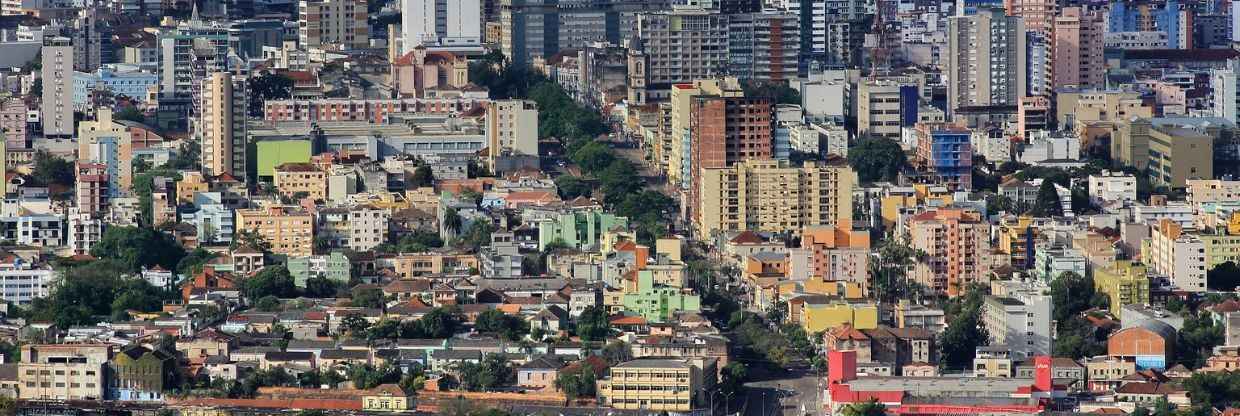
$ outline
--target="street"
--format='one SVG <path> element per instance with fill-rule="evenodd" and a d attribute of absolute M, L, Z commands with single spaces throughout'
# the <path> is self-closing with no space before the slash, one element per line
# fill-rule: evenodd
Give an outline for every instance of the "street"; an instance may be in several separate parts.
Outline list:
<path fill-rule="evenodd" d="M 782 415 L 786 416 L 817 415 L 822 414 L 818 402 L 818 391 L 819 380 L 812 369 L 790 369 L 781 375 L 777 375 L 772 378 L 746 383 L 748 405 L 744 415 L 751 416 L 767 416 Z"/>

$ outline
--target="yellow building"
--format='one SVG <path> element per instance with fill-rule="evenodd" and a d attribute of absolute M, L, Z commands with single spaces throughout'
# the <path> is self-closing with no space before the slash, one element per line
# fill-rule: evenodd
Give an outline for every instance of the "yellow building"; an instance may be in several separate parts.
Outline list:
<path fill-rule="evenodd" d="M 1153 112 L 1151 107 L 1144 104 L 1140 92 L 1117 90 L 1106 91 L 1090 90 L 1080 91 L 1062 91 L 1056 93 L 1056 115 L 1059 126 L 1066 129 L 1078 130 L 1084 126 L 1093 125 L 1099 123 L 1116 122 L 1130 119 L 1134 117 L 1153 117 Z"/>
<path fill-rule="evenodd" d="M 705 401 L 707 392 L 713 387 L 717 371 L 715 358 L 685 360 L 681 359 L 658 359 L 642 358 L 619 364 L 611 368 L 609 376 L 597 381 L 597 391 L 602 405 L 624 410 L 636 410 L 686 412 L 698 407 Z"/>
<path fill-rule="evenodd" d="M 841 302 L 815 303 L 805 302 L 798 314 L 800 323 L 807 333 L 816 333 L 848 323 L 858 330 L 872 329 L 878 326 L 878 306 L 871 303 L 849 303 Z"/>
<path fill-rule="evenodd" d="M 1111 153 L 1117 162 L 1143 170 L 1148 168 L 1151 182 L 1155 186 L 1166 186 L 1174 188 L 1185 188 L 1189 179 L 1209 179 L 1213 177 L 1213 136 L 1192 129 L 1172 126 L 1156 126 L 1148 119 L 1138 119 L 1121 124 L 1112 136 Z"/>
<path fill-rule="evenodd" d="M 176 182 L 176 191 L 178 204 L 183 204 L 192 203 L 195 194 L 201 192 L 209 192 L 210 186 L 208 181 L 201 172 L 192 171 L 182 173 L 182 179 Z"/>
<path fill-rule="evenodd" d="M 672 86 L 670 96 L 671 109 L 670 122 L 670 152 L 665 170 L 667 172 L 669 184 L 690 183 L 690 162 L 687 157 L 692 150 L 685 147 L 689 146 L 690 120 L 694 98 L 700 96 L 743 97 L 744 93 L 736 78 L 722 78 L 717 79 L 698 80 L 691 84 L 677 84 Z"/>
<path fill-rule="evenodd" d="M 410 394 L 398 385 L 394 384 L 384 384 L 367 391 L 362 397 L 362 405 L 364 411 L 407 411 L 416 409 Z"/>
<path fill-rule="evenodd" d="M 949 205 L 955 198 L 946 186 L 936 186 L 925 184 L 916 184 L 909 188 L 895 188 L 887 189 L 884 196 L 880 200 L 881 217 L 885 229 L 892 229 L 899 221 L 901 212 L 906 209 L 928 206 L 932 207 Z"/>
<path fill-rule="evenodd" d="M 1004 218 L 1000 225 L 998 250 L 1010 257 L 1010 263 L 1013 268 L 1020 269 L 1027 269 L 1032 268 L 1033 257 L 1029 255 L 1033 242 L 1038 237 L 1038 225 L 1032 217 L 1025 216 L 1014 218 Z"/>
<path fill-rule="evenodd" d="M 274 184 L 281 196 L 296 200 L 307 197 L 317 201 L 326 200 L 327 180 L 327 174 L 309 163 L 285 163 L 275 168 Z"/>
<path fill-rule="evenodd" d="M 1150 284 L 1145 265 L 1126 260 L 1121 260 L 1108 267 L 1097 267 L 1093 269 L 1093 277 L 1095 290 L 1106 295 L 1109 300 L 1111 313 L 1118 318 L 1123 319 L 1122 312 L 1123 306 L 1131 304 L 1150 304 L 1149 292 Z"/>
<path fill-rule="evenodd" d="M 1237 263 L 1240 263 L 1240 235 L 1208 234 L 1202 234 L 1197 237 L 1204 242 L 1206 258 L 1206 266 L 1207 270 L 1211 269 L 1218 265 L 1229 261 Z M 1233 217 L 1231 221 L 1235 222 L 1237 217 Z"/>
<path fill-rule="evenodd" d="M 792 167 L 786 162 L 771 160 L 747 160 L 728 168 L 701 170 L 700 207 L 694 218 L 697 232 L 702 236 L 710 236 L 719 231 L 760 231 L 781 232 L 801 229 L 808 226 L 833 225 L 852 222 L 852 192 L 857 182 L 856 173 L 840 158 L 825 162 L 807 162 L 801 167 Z"/>
<path fill-rule="evenodd" d="M 313 255 L 313 218 L 311 214 L 295 207 L 278 205 L 264 208 L 252 209 L 240 209 L 235 211 L 236 218 L 235 225 L 238 231 L 246 230 L 255 232 L 271 245 L 271 252 L 278 254 L 283 254 L 292 257 L 301 257 Z"/>
<path fill-rule="evenodd" d="M 133 171 L 133 147 L 132 138 L 128 126 L 114 121 L 112 109 L 104 107 L 100 107 L 95 121 L 85 120 L 79 123 L 77 132 L 78 154 L 78 160 L 102 163 L 115 166 L 115 173 L 109 173 L 109 180 L 123 190 L 131 190 Z"/>

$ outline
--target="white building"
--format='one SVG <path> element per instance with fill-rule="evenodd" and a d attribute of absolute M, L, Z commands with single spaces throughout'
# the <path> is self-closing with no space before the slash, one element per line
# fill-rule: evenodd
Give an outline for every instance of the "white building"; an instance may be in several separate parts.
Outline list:
<path fill-rule="evenodd" d="M 1030 144 L 1026 146 L 1020 157 L 1020 162 L 1033 165 L 1039 164 L 1050 161 L 1080 160 L 1080 139 L 1074 134 L 1056 134 L 1045 131 L 1030 131 L 1029 136 Z"/>
<path fill-rule="evenodd" d="M 17 256 L 13 256 L 0 262 L 0 300 L 23 306 L 29 305 L 34 299 L 49 296 L 52 287 L 57 277 L 57 273 L 49 266 L 43 265 L 36 265 Z"/>
<path fill-rule="evenodd" d="M 1064 273 L 1070 272 L 1082 276 L 1086 276 L 1086 269 L 1087 259 L 1080 250 L 1059 246 L 1051 247 L 1038 247 L 1035 251 L 1035 264 L 1032 273 L 1045 282 L 1050 282 Z"/>
<path fill-rule="evenodd" d="M 101 239 L 104 228 L 104 223 L 103 219 L 89 213 L 84 213 L 78 212 L 79 207 L 70 208 L 67 216 L 68 224 L 68 230 L 66 234 L 67 244 L 75 255 L 82 254 L 89 254 L 91 247 Z"/>
<path fill-rule="evenodd" d="M 1167 45 L 1167 33 L 1163 31 L 1132 31 L 1128 32 L 1108 32 L 1104 34 L 1104 49 L 1138 50 L 1161 49 L 1165 49 Z"/>
<path fill-rule="evenodd" d="M 505 155 L 538 155 L 538 110 L 534 101 L 522 100 L 500 100 L 491 103 L 487 108 L 486 130 L 491 168 L 495 168 L 495 158 Z"/>
<path fill-rule="evenodd" d="M 1152 227 L 1157 225 L 1160 220 L 1167 219 L 1172 221 L 1184 228 L 1194 228 L 1195 214 L 1193 207 L 1185 203 L 1174 202 L 1163 205 L 1157 205 L 1135 204 L 1131 207 L 1132 222 L 1144 224 Z"/>
<path fill-rule="evenodd" d="M 983 306 L 982 316 L 983 324 L 990 334 L 990 346 L 1004 346 L 1009 348 L 1014 359 L 1022 359 L 1051 353 L 1053 333 L 1052 327 L 1053 309 L 1049 285 L 1039 281 L 993 281 L 992 286 L 992 295 L 987 296 Z"/>
<path fill-rule="evenodd" d="M 807 120 L 815 122 L 820 121 L 829 121 L 842 122 L 850 113 L 852 86 L 845 78 L 844 71 L 828 71 L 823 74 L 819 74 L 818 78 L 800 82 L 801 104 Z"/>
<path fill-rule="evenodd" d="M 1104 171 L 1097 175 L 1089 175 L 1088 180 L 1088 190 L 1091 203 L 1096 206 L 1127 205 L 1137 200 L 1136 177 L 1120 172 Z"/>
<path fill-rule="evenodd" d="M 165 270 L 161 267 L 157 265 L 153 268 L 149 269 L 144 268 L 141 273 L 141 277 L 153 286 L 157 288 L 173 288 L 173 285 L 177 282 L 175 274 L 171 271 Z"/>
<path fill-rule="evenodd" d="M 75 127 L 74 120 L 73 94 L 74 90 L 73 46 L 69 38 L 55 37 L 46 40 L 42 49 L 42 69 L 41 73 L 42 91 L 42 122 L 45 136 L 73 136 Z"/>
<path fill-rule="evenodd" d="M 1168 278 L 1173 286 L 1180 290 L 1191 292 L 1206 292 L 1206 284 L 1207 267 L 1204 242 L 1195 235 L 1184 233 L 1181 227 L 1170 221 L 1164 221 L 1155 225 L 1150 234 L 1148 259 L 1144 259 L 1154 273 Z"/>
<path fill-rule="evenodd" d="M 1223 118 L 1233 123 L 1238 122 L 1237 112 L 1240 100 L 1240 95 L 1237 88 L 1237 76 L 1234 68 L 1235 62 L 1233 61 L 1228 64 L 1233 67 L 1230 69 L 1217 69 L 1212 71 L 1211 76 L 1211 85 L 1213 101 L 1213 116 Z"/>
<path fill-rule="evenodd" d="M 403 0 L 402 9 L 402 54 L 410 51 L 417 46 L 477 46 L 481 44 L 482 36 L 481 0 Z"/>
<path fill-rule="evenodd" d="M 1011 141 L 1006 135 L 1001 132 L 992 133 L 985 130 L 975 130 L 971 135 L 971 144 L 975 155 L 980 155 L 987 161 L 996 165 L 1012 161 L 1012 156 Z"/>
<path fill-rule="evenodd" d="M 348 238 L 347 245 L 350 249 L 360 251 L 368 251 L 387 241 L 387 234 L 390 217 L 390 211 L 370 206 L 360 206 L 349 209 L 348 218 Z"/>

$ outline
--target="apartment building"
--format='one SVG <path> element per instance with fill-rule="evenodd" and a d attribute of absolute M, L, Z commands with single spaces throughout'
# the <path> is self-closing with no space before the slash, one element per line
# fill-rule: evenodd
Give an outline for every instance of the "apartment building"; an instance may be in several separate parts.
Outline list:
<path fill-rule="evenodd" d="M 1195 235 L 1184 232 L 1182 226 L 1169 219 L 1163 219 L 1152 225 L 1148 249 L 1143 248 L 1143 258 L 1155 274 L 1166 277 L 1179 290 L 1190 292 L 1206 292 L 1207 259 L 1205 243 Z"/>
<path fill-rule="evenodd" d="M 482 27 L 483 21 L 481 0 L 407 0 L 402 2 L 402 18 L 403 46 L 401 53 L 408 53 L 418 46 L 433 47 L 475 47 L 480 46 L 483 38 Z M 500 3 L 492 0 L 487 3 Z"/>
<path fill-rule="evenodd" d="M 360 251 L 369 251 L 387 241 L 391 211 L 368 205 L 361 205 L 350 208 L 348 214 L 348 247 L 353 250 Z"/>
<path fill-rule="evenodd" d="M 1058 4 L 1053 0 L 1009 0 L 1004 2 L 1005 8 L 1009 15 L 1019 17 L 1024 21 L 1026 29 L 1031 32 L 1051 33 L 1055 22 L 1058 9 Z"/>
<path fill-rule="evenodd" d="M 952 189 L 969 190 L 972 184 L 972 165 L 973 151 L 970 143 L 971 131 L 959 125 L 932 123 L 918 123 L 916 131 L 917 137 L 917 146 L 915 162 L 927 179 L 933 183 L 947 186 Z"/>
<path fill-rule="evenodd" d="M 1186 201 L 1196 207 L 1206 203 L 1217 202 L 1235 201 L 1240 200 L 1240 180 L 1198 179 L 1186 180 Z"/>
<path fill-rule="evenodd" d="M 1141 170 L 1148 169 L 1152 185 L 1179 188 L 1186 188 L 1188 179 L 1213 179 L 1213 167 L 1214 137 L 1206 133 L 1190 128 L 1171 125 L 1160 125 L 1153 120 L 1143 118 L 1120 124 L 1116 132 L 1112 135 L 1111 148 L 1112 157 L 1118 162 Z"/>
<path fill-rule="evenodd" d="M 871 244 L 868 231 L 851 229 L 851 223 L 842 222 L 835 226 L 814 226 L 806 227 L 801 230 L 801 247 L 809 251 L 810 259 L 810 276 L 816 280 L 827 281 L 844 281 L 860 284 L 864 292 L 868 292 L 868 268 L 871 251 Z"/>
<path fill-rule="evenodd" d="M 696 80 L 691 83 L 678 84 L 673 87 L 670 94 L 670 127 L 668 131 L 671 137 L 667 139 L 670 150 L 665 168 L 670 184 L 678 184 L 687 192 L 691 184 L 691 167 L 692 131 L 695 99 L 700 96 L 729 97 L 743 97 L 744 94 L 737 79 L 729 77 Z"/>
<path fill-rule="evenodd" d="M 201 163 L 204 175 L 211 177 L 227 174 L 244 180 L 246 173 L 246 152 L 248 97 L 248 88 L 245 78 L 236 76 L 226 72 L 217 72 L 210 75 L 202 81 L 201 106 L 202 110 L 198 124 L 202 142 Z"/>
<path fill-rule="evenodd" d="M 500 11 L 500 51 L 515 64 L 528 64 L 540 59 L 547 59 L 564 49 L 581 48 L 593 42 L 604 41 L 611 44 L 620 45 L 626 39 L 632 38 L 638 30 L 638 14 L 667 9 L 670 2 L 666 0 L 610 0 L 587 2 L 566 2 L 547 0 L 496 0 Z"/>
<path fill-rule="evenodd" d="M 1027 80 L 1026 49 L 1027 45 L 1025 25 L 1021 17 L 1007 16 L 1002 8 L 980 8 L 975 15 L 949 17 L 948 22 L 944 77 L 947 81 L 948 114 L 953 117 L 961 108 L 1003 105 L 1017 106 L 1026 93 Z M 986 61 L 990 65 L 978 65 Z"/>
<path fill-rule="evenodd" d="M 919 100 L 918 87 L 914 84 L 893 80 L 879 79 L 860 82 L 857 91 L 857 132 L 860 137 L 879 137 L 898 140 L 901 136 L 903 127 L 913 125 L 917 120 L 916 112 Z"/>
<path fill-rule="evenodd" d="M 107 165 L 100 163 L 93 163 L 78 161 L 75 166 L 76 176 L 76 191 L 75 196 L 79 212 L 90 215 L 100 215 L 109 207 L 111 196 Z"/>
<path fill-rule="evenodd" d="M 277 205 L 265 208 L 241 209 L 235 211 L 236 219 L 234 223 L 238 230 L 245 230 L 255 232 L 271 245 L 272 252 L 292 257 L 311 256 L 314 243 L 314 221 L 311 214 L 292 206 L 281 206 Z"/>
<path fill-rule="evenodd" d="M 668 99 L 673 84 L 686 83 L 722 75 L 729 67 L 729 16 L 708 9 L 688 6 L 669 10 L 638 14 L 636 46 L 629 54 L 630 68 L 641 65 L 642 71 L 630 71 L 630 101 L 639 104 Z M 640 82 L 633 82 L 634 77 L 641 77 Z"/>
<path fill-rule="evenodd" d="M 327 173 L 308 163 L 285 163 L 275 168 L 274 185 L 282 197 L 296 200 L 307 198 L 318 201 L 326 201 L 327 193 Z"/>
<path fill-rule="evenodd" d="M 714 387 L 717 371 L 717 361 L 712 358 L 688 359 L 664 359 L 642 358 L 615 365 L 611 368 L 608 376 L 597 381 L 597 388 L 600 403 L 615 409 L 684 412 L 700 407 L 706 399 L 706 393 Z"/>
<path fill-rule="evenodd" d="M 1053 328 L 1052 302 L 1048 283 L 1040 280 L 1031 281 L 997 281 L 992 283 L 992 295 L 987 295 L 983 306 L 982 315 L 983 325 L 989 333 L 991 346 L 1007 346 L 1014 358 L 1022 359 L 1051 354 Z"/>
<path fill-rule="evenodd" d="M 1080 7 L 1066 7 L 1054 18 L 1052 87 L 1058 89 L 1065 87 L 1091 88 L 1105 86 L 1104 79 L 1105 68 L 1103 55 L 1105 26 L 1103 13 L 1085 10 Z"/>
<path fill-rule="evenodd" d="M 19 400 L 101 400 L 106 398 L 107 387 L 106 369 L 114 351 L 112 345 L 90 344 L 32 344 L 21 347 L 21 361 L 18 365 Z"/>
<path fill-rule="evenodd" d="M 945 293 L 950 296 L 961 295 L 970 284 L 987 283 L 992 261 L 992 250 L 989 238 L 989 225 L 978 212 L 959 209 L 938 209 L 919 213 L 908 218 L 904 226 L 911 247 L 926 253 L 913 267 L 913 280 L 936 293 Z"/>
<path fill-rule="evenodd" d="M 1119 260 L 1110 265 L 1093 268 L 1093 277 L 1095 290 L 1107 296 L 1109 300 L 1111 313 L 1121 320 L 1126 319 L 1121 315 L 1125 305 L 1143 305 L 1150 304 L 1150 282 L 1145 265 L 1128 260 Z"/>
<path fill-rule="evenodd" d="M 24 101 L 18 97 L 9 97 L 0 99 L 0 135 L 3 135 L 6 149 L 23 149 L 27 148 L 26 138 L 28 110 Z"/>
<path fill-rule="evenodd" d="M 770 159 L 773 155 L 773 122 L 771 102 L 764 98 L 698 96 L 692 100 L 690 118 L 690 145 L 688 149 L 689 167 L 689 216 L 693 217 L 702 204 L 697 196 L 701 182 L 700 176 L 705 169 L 728 168 L 742 161 Z"/>
<path fill-rule="evenodd" d="M 1148 118 L 1153 116 L 1153 108 L 1145 104 L 1139 92 L 1115 89 L 1073 89 L 1066 88 L 1056 92 L 1055 99 L 1056 120 L 1060 128 L 1078 130 L 1082 127 L 1100 123 L 1112 124 L 1138 117 Z"/>
<path fill-rule="evenodd" d="M 487 108 L 486 131 L 488 142 L 488 165 L 494 172 L 497 158 L 508 155 L 519 155 L 534 156 L 538 155 L 538 110 L 534 101 L 522 100 L 499 100 L 491 103 Z"/>
<path fill-rule="evenodd" d="M 728 51 L 730 58 L 729 70 L 730 74 L 744 80 L 785 82 L 797 78 L 800 54 L 800 17 L 792 13 L 781 11 L 768 10 L 761 12 L 729 15 L 729 36 Z"/>
<path fill-rule="evenodd" d="M 806 162 L 802 167 L 794 167 L 783 161 L 750 159 L 727 168 L 708 168 L 701 171 L 700 199 L 701 208 L 693 220 L 699 236 L 710 236 L 719 231 L 765 231 L 778 232 L 799 230 L 805 227 L 852 224 L 852 191 L 857 181 L 856 173 L 840 159 L 824 162 Z"/>
<path fill-rule="evenodd" d="M 73 99 L 74 63 L 74 47 L 70 39 L 63 37 L 47 37 L 44 42 L 41 52 L 42 65 L 40 77 L 42 85 L 41 118 L 44 136 L 65 137 L 73 136 L 75 127 Z"/>
<path fill-rule="evenodd" d="M 52 288 L 58 278 L 58 274 L 48 265 L 40 265 L 17 256 L 11 256 L 0 262 L 0 300 L 25 307 L 29 305 L 35 299 L 49 296 Z"/>
<path fill-rule="evenodd" d="M 341 50 L 369 48 L 370 28 L 368 20 L 368 0 L 301 0 L 298 5 L 299 21 L 298 39 L 300 47 L 308 49 Z"/>
<path fill-rule="evenodd" d="M 1104 206 L 1116 204 L 1123 206 L 1133 203 L 1137 200 L 1136 183 L 1136 177 L 1122 172 L 1104 171 L 1097 175 L 1089 175 L 1088 180 L 1088 190 L 1091 203 L 1097 206 Z"/>

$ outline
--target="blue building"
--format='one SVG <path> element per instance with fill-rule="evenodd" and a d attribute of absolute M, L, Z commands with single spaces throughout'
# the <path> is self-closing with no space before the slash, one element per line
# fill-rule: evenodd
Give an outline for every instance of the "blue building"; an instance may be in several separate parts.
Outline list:
<path fill-rule="evenodd" d="M 144 72 L 140 72 L 135 69 L 121 71 L 105 68 L 100 68 L 95 73 L 74 72 L 74 81 L 73 102 L 76 107 L 83 107 L 88 106 L 91 92 L 97 89 L 108 89 L 116 96 L 125 96 L 141 102 L 145 102 L 149 88 L 158 84 L 159 80 L 158 75 Z"/>
<path fill-rule="evenodd" d="M 222 202 L 223 195 L 218 192 L 199 192 L 193 196 L 193 207 L 181 213 L 182 221 L 192 225 L 196 228 L 199 241 L 206 244 L 217 243 L 227 243 L 232 241 L 235 232 L 234 211 Z"/>
<path fill-rule="evenodd" d="M 918 128 L 917 160 L 925 172 L 934 182 L 961 190 L 971 189 L 972 167 L 973 154 L 970 142 L 971 131 L 962 127 L 947 125 L 932 125 L 920 124 Z"/>

